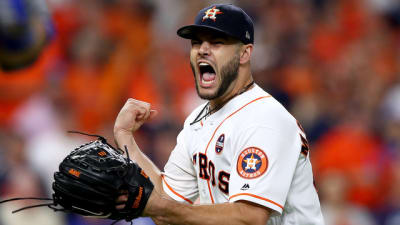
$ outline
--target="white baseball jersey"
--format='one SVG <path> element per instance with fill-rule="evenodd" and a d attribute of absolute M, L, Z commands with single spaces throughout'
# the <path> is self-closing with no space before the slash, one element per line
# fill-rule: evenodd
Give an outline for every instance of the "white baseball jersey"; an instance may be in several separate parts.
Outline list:
<path fill-rule="evenodd" d="M 302 128 L 280 103 L 255 84 L 253 88 L 237 96 L 224 105 L 221 109 L 198 122 L 190 125 L 205 105 L 201 105 L 191 113 L 186 120 L 183 129 L 177 137 L 177 144 L 164 168 L 163 179 L 163 187 L 165 192 L 174 199 L 178 201 L 192 203 L 199 197 L 201 203 L 215 203 L 234 202 L 240 200 L 250 201 L 269 208 L 273 210 L 267 225 L 274 224 L 319 225 L 324 224 L 319 201 L 313 182 L 313 175 L 308 150 L 308 145 Z"/>

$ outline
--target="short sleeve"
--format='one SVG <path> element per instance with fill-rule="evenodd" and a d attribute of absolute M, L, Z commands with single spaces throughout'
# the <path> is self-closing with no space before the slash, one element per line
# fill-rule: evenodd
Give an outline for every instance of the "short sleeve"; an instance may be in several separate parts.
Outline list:
<path fill-rule="evenodd" d="M 183 129 L 177 137 L 177 144 L 171 154 L 167 163 L 164 168 L 164 172 L 162 177 L 163 187 L 164 192 L 177 201 L 191 203 L 191 204 L 197 199 L 198 195 L 198 189 L 197 178 L 195 170 L 193 165 L 192 158 L 189 154 L 186 148 L 185 144 L 184 133 Z"/>
<path fill-rule="evenodd" d="M 272 209 L 280 213 L 282 213 L 295 171 L 300 152 L 300 138 L 294 122 L 285 120 L 282 125 L 277 121 L 270 126 L 263 126 L 255 125 L 241 132 L 241 134 L 238 138 L 236 145 L 238 149 L 232 163 L 229 190 L 229 201 L 232 202 L 243 200 L 250 201 Z"/>

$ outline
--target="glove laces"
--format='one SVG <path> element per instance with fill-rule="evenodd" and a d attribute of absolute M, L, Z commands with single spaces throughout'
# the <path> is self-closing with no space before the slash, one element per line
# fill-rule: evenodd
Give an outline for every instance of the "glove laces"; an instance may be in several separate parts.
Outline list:
<path fill-rule="evenodd" d="M 38 200 L 49 201 L 53 201 L 53 199 L 51 198 L 33 197 L 19 197 L 15 198 L 12 198 L 1 201 L 0 200 L 0 204 L 1 204 L 12 201 L 25 200 Z M 55 206 L 57 205 L 53 202 L 50 203 L 40 204 L 28 206 L 12 211 L 13 214 L 24 210 L 39 207 L 46 206 L 50 207 L 51 206 Z"/>

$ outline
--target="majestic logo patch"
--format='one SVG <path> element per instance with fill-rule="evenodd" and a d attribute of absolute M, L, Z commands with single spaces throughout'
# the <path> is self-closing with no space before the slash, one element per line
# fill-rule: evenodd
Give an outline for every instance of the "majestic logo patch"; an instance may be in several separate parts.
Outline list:
<path fill-rule="evenodd" d="M 218 153 L 218 154 L 222 152 L 224 145 L 225 135 L 223 134 L 221 134 L 218 138 L 216 142 L 215 149 L 216 153 Z"/>
<path fill-rule="evenodd" d="M 221 12 L 218 8 L 217 10 L 215 5 L 214 7 L 209 9 L 206 11 L 204 16 L 203 17 L 202 21 L 203 21 L 208 18 L 214 20 L 212 21 L 216 21 L 216 15 L 221 14 L 223 14 L 223 12 Z"/>
<path fill-rule="evenodd" d="M 247 183 L 243 185 L 241 189 L 242 190 L 248 190 L 250 188 L 249 183 L 248 185 Z"/>
<path fill-rule="evenodd" d="M 268 167 L 268 159 L 266 154 L 260 149 L 256 147 L 250 147 L 245 149 L 240 153 L 237 164 L 237 171 L 240 176 L 244 178 L 251 179 L 256 178 L 264 174 Z"/>

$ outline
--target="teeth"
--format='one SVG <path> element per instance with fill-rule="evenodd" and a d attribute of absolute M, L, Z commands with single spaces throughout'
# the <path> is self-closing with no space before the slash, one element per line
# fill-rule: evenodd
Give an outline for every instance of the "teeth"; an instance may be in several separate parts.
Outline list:
<path fill-rule="evenodd" d="M 213 80 L 209 81 L 202 80 L 203 83 L 205 84 L 209 84 L 213 82 Z"/>
<path fill-rule="evenodd" d="M 199 65 L 200 66 L 209 66 L 209 64 L 204 62 L 200 62 Z"/>

